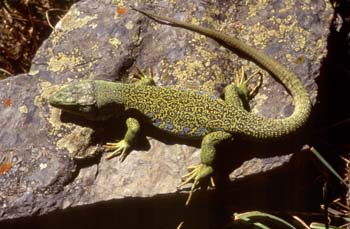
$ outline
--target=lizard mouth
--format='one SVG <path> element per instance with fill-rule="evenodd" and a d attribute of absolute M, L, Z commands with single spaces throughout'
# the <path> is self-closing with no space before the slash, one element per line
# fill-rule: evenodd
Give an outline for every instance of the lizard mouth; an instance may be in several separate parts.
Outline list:
<path fill-rule="evenodd" d="M 71 106 L 75 104 L 76 104 L 76 100 L 68 94 L 63 91 L 64 88 L 61 89 L 53 94 L 54 95 L 51 95 L 49 99 L 49 103 L 50 105 L 58 108 L 63 109 L 67 106 Z"/>

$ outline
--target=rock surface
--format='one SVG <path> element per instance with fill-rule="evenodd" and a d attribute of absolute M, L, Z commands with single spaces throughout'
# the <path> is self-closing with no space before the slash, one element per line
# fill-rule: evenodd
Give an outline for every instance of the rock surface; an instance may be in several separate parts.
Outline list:
<path fill-rule="evenodd" d="M 124 127 L 118 120 L 102 123 L 90 122 L 64 114 L 48 105 L 47 99 L 62 84 L 83 79 L 100 79 L 116 81 L 127 81 L 138 66 L 142 69 L 152 69 L 157 85 L 183 87 L 206 91 L 218 95 L 223 87 L 234 80 L 234 72 L 244 65 L 248 74 L 259 69 L 256 65 L 239 57 L 210 39 L 185 30 L 158 24 L 131 10 L 120 2 L 113 4 L 102 1 L 85 0 L 77 3 L 56 26 L 52 34 L 38 51 L 29 73 L 0 81 L 0 176 L 0 220 L 43 214 L 60 209 L 131 197 L 152 197 L 162 194 L 173 194 L 188 166 L 199 161 L 199 143 L 180 140 L 167 136 L 160 136 L 153 130 L 144 130 L 149 137 L 140 144 L 140 148 L 134 151 L 122 163 L 116 158 L 106 161 L 101 149 L 101 144 L 122 136 Z M 327 1 L 286 1 L 270 0 L 256 4 L 252 1 L 246 5 L 219 1 L 218 3 L 177 1 L 177 3 L 154 3 L 150 10 L 175 18 L 217 29 L 236 36 L 278 60 L 299 76 L 315 101 L 317 90 L 314 80 L 319 73 L 322 59 L 326 54 L 326 41 L 333 10 Z M 230 154 L 234 161 L 235 166 L 231 168 L 230 180 L 240 179 L 249 175 L 265 173 L 290 161 L 293 145 L 286 145 L 277 153 L 267 147 L 263 147 L 264 153 L 258 148 L 234 150 L 230 144 L 223 155 Z M 293 112 L 292 100 L 281 85 L 266 75 L 262 88 L 252 102 L 253 111 L 269 117 L 281 118 L 289 115 Z"/>

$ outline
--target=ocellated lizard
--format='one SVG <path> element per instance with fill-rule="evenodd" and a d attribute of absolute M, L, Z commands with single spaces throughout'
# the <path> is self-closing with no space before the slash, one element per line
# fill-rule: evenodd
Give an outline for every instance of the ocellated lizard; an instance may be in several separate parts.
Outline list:
<path fill-rule="evenodd" d="M 224 99 L 190 90 L 181 90 L 173 88 L 155 86 L 153 81 L 146 78 L 135 84 L 129 84 L 96 80 L 83 81 L 65 86 L 52 95 L 49 100 L 50 104 L 65 111 L 80 115 L 88 119 L 100 120 L 111 118 L 126 117 L 127 131 L 122 141 L 115 143 L 107 143 L 106 148 L 113 151 L 108 157 L 119 155 L 122 160 L 131 148 L 140 130 L 140 124 L 150 124 L 170 134 L 181 137 L 202 139 L 201 147 L 200 164 L 190 167 L 191 171 L 185 176 L 185 181 L 179 186 L 193 182 L 189 197 L 186 204 L 188 204 L 192 193 L 202 179 L 208 177 L 212 174 L 216 151 L 215 146 L 224 140 L 229 140 L 238 136 L 254 141 L 267 141 L 280 138 L 294 133 L 304 125 L 308 118 L 311 110 L 311 104 L 309 96 L 299 79 L 290 71 L 273 59 L 240 41 L 221 32 L 179 21 L 138 9 L 133 9 L 158 22 L 172 26 L 184 28 L 202 34 L 215 40 L 232 50 L 240 53 L 266 70 L 281 82 L 293 97 L 295 108 L 293 115 L 283 119 L 270 119 L 251 113 L 244 109 L 240 96 L 243 92 L 247 97 L 245 82 L 239 85 L 231 84 L 226 87 L 224 93 Z"/>

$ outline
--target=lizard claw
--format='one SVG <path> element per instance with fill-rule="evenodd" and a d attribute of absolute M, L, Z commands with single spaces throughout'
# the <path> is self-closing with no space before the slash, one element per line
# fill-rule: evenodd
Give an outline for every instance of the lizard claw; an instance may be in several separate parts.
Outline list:
<path fill-rule="evenodd" d="M 188 198 L 187 197 L 186 205 L 188 205 L 191 199 L 192 195 L 194 191 L 198 186 L 201 180 L 202 180 L 207 177 L 213 172 L 213 168 L 210 166 L 204 164 L 201 164 L 197 165 L 188 167 L 189 173 L 181 177 L 182 180 L 185 180 L 180 184 L 178 185 L 178 189 L 179 188 L 189 183 L 193 182 L 191 188 Z M 215 185 L 212 177 L 210 176 L 211 185 L 214 187 L 215 187 Z"/>
<path fill-rule="evenodd" d="M 120 154 L 119 160 L 122 161 L 125 159 L 128 153 L 129 152 L 127 152 L 130 147 L 130 145 L 127 141 L 123 140 L 116 142 L 107 142 L 104 146 L 103 144 L 104 149 L 108 151 L 113 151 L 106 156 L 107 159 L 111 159 L 112 157 L 119 156 Z"/>
<path fill-rule="evenodd" d="M 153 79 L 153 73 L 151 68 L 150 67 L 147 74 L 146 74 L 138 67 L 136 67 L 137 72 L 133 75 L 133 81 L 136 82 L 137 85 L 144 85 L 155 86 L 155 83 Z"/>

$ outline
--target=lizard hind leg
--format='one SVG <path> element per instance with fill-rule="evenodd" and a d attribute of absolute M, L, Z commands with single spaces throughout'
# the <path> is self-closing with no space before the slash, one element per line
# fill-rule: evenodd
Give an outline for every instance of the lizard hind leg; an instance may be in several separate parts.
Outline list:
<path fill-rule="evenodd" d="M 186 201 L 186 205 L 188 205 L 192 197 L 192 195 L 194 191 L 198 186 L 200 181 L 205 178 L 205 177 L 210 176 L 211 181 L 213 180 L 211 176 L 213 169 L 211 166 L 207 166 L 203 164 L 198 164 L 200 165 L 192 166 L 192 171 L 190 171 L 190 172 L 181 178 L 185 180 L 177 187 L 179 188 L 192 181 L 193 181 L 190 191 L 190 192 Z M 212 186 L 215 187 L 215 184 L 212 183 Z"/>
<path fill-rule="evenodd" d="M 241 71 L 236 78 L 237 79 L 234 83 L 237 89 L 237 93 L 239 94 L 240 98 L 244 100 L 244 102 L 248 102 L 250 100 L 255 96 L 262 84 L 263 76 L 262 72 L 261 71 L 257 71 L 253 72 L 247 79 L 244 68 L 242 65 L 241 70 Z M 248 86 L 249 82 L 255 77 L 259 77 L 259 81 L 258 82 L 254 87 L 250 89 Z"/>
<path fill-rule="evenodd" d="M 185 205 L 188 205 L 191 199 L 193 193 L 200 184 L 204 179 L 210 178 L 211 184 L 214 188 L 215 186 L 212 176 L 211 176 L 214 171 L 213 167 L 212 167 L 215 160 L 216 154 L 216 146 L 221 142 L 232 138 L 231 134 L 223 131 L 217 131 L 208 134 L 203 138 L 201 146 L 201 152 L 200 156 L 201 162 L 199 165 L 193 165 L 189 167 L 189 173 L 183 176 L 182 179 L 184 180 L 178 187 L 178 188 L 183 186 L 189 183 L 193 182 L 191 188 L 188 198 Z"/>
<path fill-rule="evenodd" d="M 232 83 L 227 85 L 224 89 L 224 99 L 227 104 L 231 105 L 237 109 L 237 108 L 244 109 L 248 111 L 250 111 L 249 102 L 256 94 L 262 83 L 262 76 L 261 72 L 258 71 L 254 72 L 247 80 L 244 70 L 243 66 L 240 71 L 235 78 L 235 82 Z M 249 81 L 250 81 L 255 77 L 259 75 L 259 81 L 254 88 L 250 89 L 248 86 Z"/>

